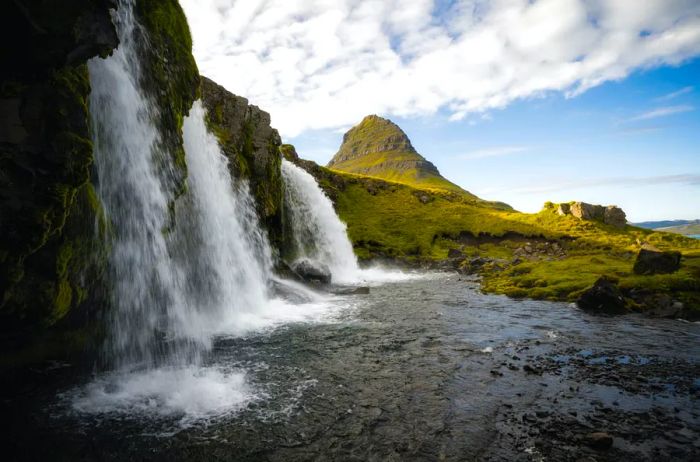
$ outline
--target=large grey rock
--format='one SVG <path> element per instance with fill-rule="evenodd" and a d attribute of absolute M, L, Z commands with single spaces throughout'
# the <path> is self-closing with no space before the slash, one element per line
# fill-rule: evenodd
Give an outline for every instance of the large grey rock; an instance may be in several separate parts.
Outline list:
<path fill-rule="evenodd" d="M 661 274 L 668 274 L 677 271 L 680 267 L 681 253 L 676 251 L 658 251 L 647 249 L 641 249 L 636 259 L 633 269 L 636 274 L 644 275 Z"/>
<path fill-rule="evenodd" d="M 623 228 L 627 225 L 626 215 L 624 211 L 620 208 L 616 206 L 610 205 L 605 208 L 604 215 L 604 221 L 606 224 L 614 226 L 619 228 Z"/>
<path fill-rule="evenodd" d="M 330 269 L 325 265 L 307 260 L 301 260 L 292 264 L 292 268 L 296 274 L 304 280 L 310 282 L 318 282 L 326 284 L 331 282 L 332 277 Z"/>
<path fill-rule="evenodd" d="M 590 204 L 583 202 L 573 202 L 570 207 L 570 213 L 575 217 L 584 220 L 600 220 L 604 219 L 605 209 L 603 206 Z"/>

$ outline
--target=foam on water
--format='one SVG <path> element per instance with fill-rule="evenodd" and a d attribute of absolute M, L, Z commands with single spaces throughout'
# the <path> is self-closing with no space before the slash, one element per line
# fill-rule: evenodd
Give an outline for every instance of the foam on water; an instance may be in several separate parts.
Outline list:
<path fill-rule="evenodd" d="M 74 410 L 83 413 L 93 413 L 168 418 L 175 418 L 184 426 L 198 420 L 215 418 L 241 409 L 256 397 L 253 391 L 247 384 L 245 372 L 235 370 L 227 371 L 218 368 L 189 366 L 185 367 L 160 368 L 128 373 L 113 373 L 102 375 L 86 386 L 68 393 Z"/>

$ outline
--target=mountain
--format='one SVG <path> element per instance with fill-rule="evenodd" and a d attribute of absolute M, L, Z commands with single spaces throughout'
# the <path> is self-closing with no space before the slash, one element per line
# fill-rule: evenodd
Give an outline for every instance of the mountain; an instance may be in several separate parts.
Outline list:
<path fill-rule="evenodd" d="M 700 235 L 700 222 L 695 221 L 687 224 L 677 226 L 673 226 L 661 228 L 656 229 L 656 231 L 660 231 L 678 234 L 687 235 Z"/>
<path fill-rule="evenodd" d="M 700 225 L 700 220 L 666 220 L 662 221 L 652 221 L 636 223 L 634 225 L 642 228 L 649 229 L 663 229 L 663 231 L 674 232 L 670 229 L 666 228 L 674 228 L 681 227 L 687 225 Z"/>
<path fill-rule="evenodd" d="M 440 189 L 467 194 L 476 200 L 476 197 L 444 178 L 435 166 L 418 153 L 407 136 L 399 126 L 387 119 L 374 115 L 369 115 L 345 134 L 339 150 L 327 165 L 328 168 L 338 171 L 363 175 L 400 183 L 423 189 Z"/>

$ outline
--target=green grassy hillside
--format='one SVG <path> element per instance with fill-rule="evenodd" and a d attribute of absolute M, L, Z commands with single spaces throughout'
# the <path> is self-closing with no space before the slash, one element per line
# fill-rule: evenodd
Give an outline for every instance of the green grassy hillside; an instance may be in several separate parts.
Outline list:
<path fill-rule="evenodd" d="M 490 204 L 445 191 L 413 188 L 407 185 L 333 171 L 302 160 L 301 165 L 313 174 L 335 204 L 339 216 L 348 225 L 348 233 L 358 257 L 364 260 L 387 259 L 416 265 L 443 266 L 447 263 L 458 265 L 463 269 L 482 275 L 482 290 L 517 297 L 573 301 L 603 274 L 619 281 L 619 286 L 627 292 L 667 293 L 700 311 L 700 241 L 673 234 L 653 231 L 630 226 L 620 229 L 594 221 L 584 221 L 574 217 L 557 215 L 554 204 L 546 204 L 541 213 L 529 214 L 495 208 Z M 683 253 L 681 268 L 676 274 L 640 276 L 633 273 L 632 268 L 637 254 L 642 246 L 652 246 L 662 250 L 677 250 Z"/>

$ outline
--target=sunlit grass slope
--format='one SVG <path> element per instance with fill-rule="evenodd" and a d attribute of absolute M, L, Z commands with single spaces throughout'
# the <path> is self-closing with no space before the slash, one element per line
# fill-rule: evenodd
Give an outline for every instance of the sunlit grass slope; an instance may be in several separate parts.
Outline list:
<path fill-rule="evenodd" d="M 479 257 L 488 258 L 488 263 L 480 269 L 483 290 L 512 296 L 556 300 L 574 300 L 603 274 L 619 280 L 620 288 L 672 294 L 692 306 L 700 306 L 700 241 L 673 234 L 627 226 L 621 229 L 593 221 L 583 221 L 571 216 L 559 216 L 551 204 L 535 215 L 494 208 L 493 204 L 470 199 L 460 194 L 412 187 L 356 175 L 345 174 L 314 166 L 314 173 L 322 186 L 334 200 L 338 214 L 348 227 L 348 234 L 360 259 L 391 259 L 418 264 L 430 264 L 447 259 L 450 249 L 459 250 L 468 260 Z M 641 245 L 650 245 L 662 250 L 680 250 L 683 255 L 680 271 L 669 275 L 638 276 L 631 269 Z M 520 258 L 523 247 L 534 247 L 555 243 L 563 249 L 560 255 L 537 253 Z"/>

